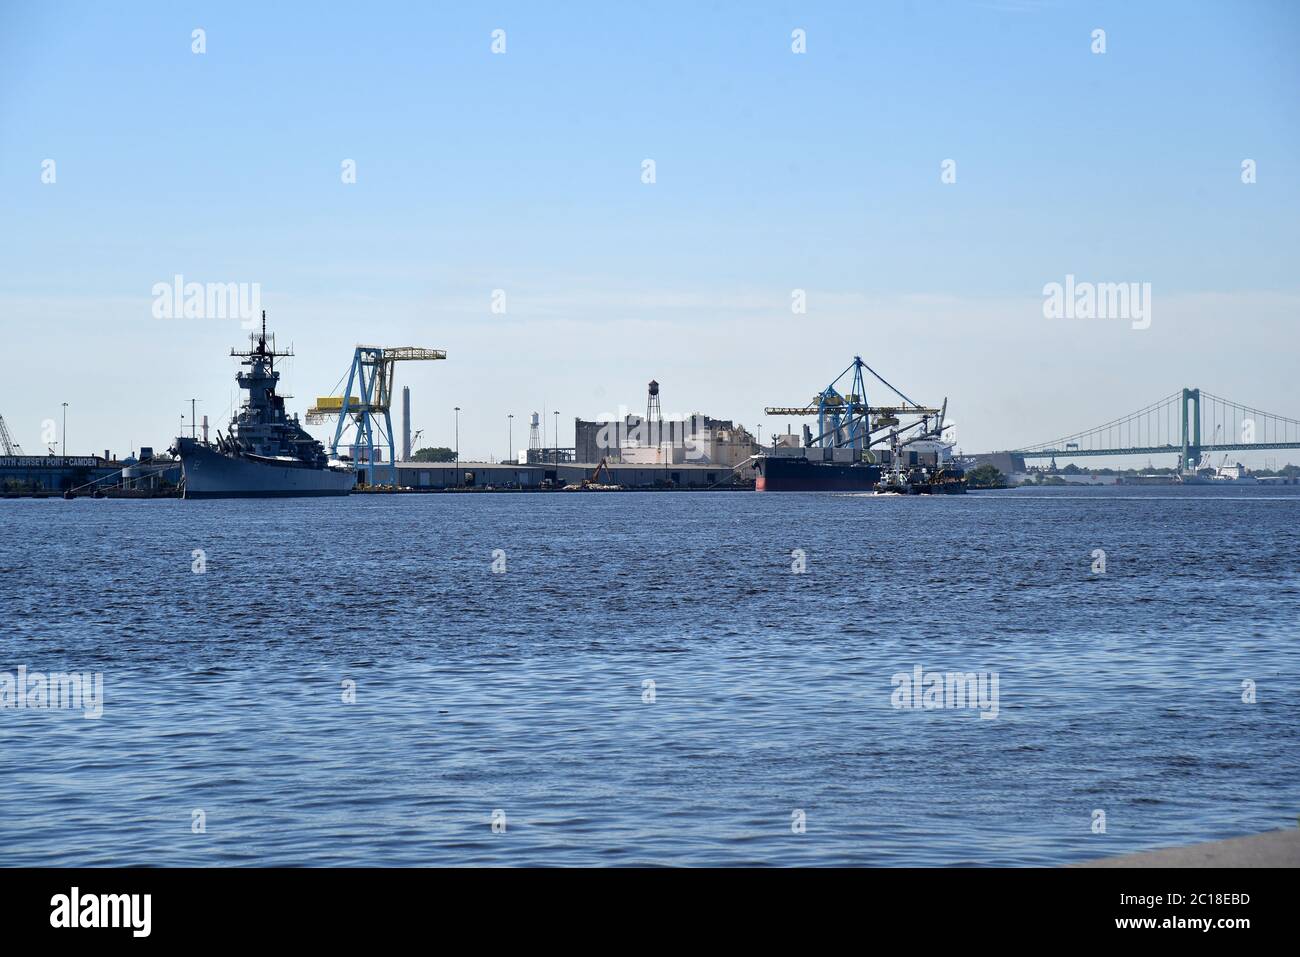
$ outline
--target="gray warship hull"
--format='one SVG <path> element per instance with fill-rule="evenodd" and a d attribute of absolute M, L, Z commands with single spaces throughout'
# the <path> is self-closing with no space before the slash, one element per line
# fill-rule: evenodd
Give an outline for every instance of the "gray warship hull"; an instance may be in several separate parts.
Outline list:
<path fill-rule="evenodd" d="M 192 438 L 181 437 L 177 441 L 177 449 L 181 459 L 184 479 L 184 499 L 197 499 L 334 496 L 348 495 L 355 485 L 356 477 L 354 470 L 338 468 L 316 468 L 304 463 L 270 460 L 254 456 L 225 454 Z"/>

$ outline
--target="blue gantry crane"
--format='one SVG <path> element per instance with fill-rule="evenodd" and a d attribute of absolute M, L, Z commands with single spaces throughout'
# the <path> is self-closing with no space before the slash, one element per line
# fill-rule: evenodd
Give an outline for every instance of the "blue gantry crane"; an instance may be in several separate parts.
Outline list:
<path fill-rule="evenodd" d="M 387 464 L 392 485 L 397 486 L 396 450 L 390 412 L 393 394 L 394 365 L 398 361 L 446 360 L 446 351 L 411 346 L 385 347 L 358 345 L 355 350 L 342 395 L 318 397 L 316 404 L 307 411 L 307 422 L 320 423 L 336 416 L 335 432 L 329 447 L 331 456 L 337 457 L 346 433 L 351 436 L 347 445 L 356 449 L 358 480 L 368 485 L 376 485 L 380 464 Z M 375 451 L 387 447 L 388 463 L 376 462 Z"/>
<path fill-rule="evenodd" d="M 855 356 L 851 364 L 807 405 L 799 407 L 767 407 L 764 412 L 769 415 L 817 415 L 818 433 L 811 441 L 812 446 L 847 448 L 862 451 L 883 440 L 871 440 L 871 434 L 885 429 L 898 429 L 901 416 L 916 416 L 916 421 L 902 428 L 904 432 L 918 426 L 924 436 L 941 429 L 945 409 L 921 406 L 906 396 L 867 365 L 859 356 Z M 902 400 L 902 405 L 870 406 L 867 399 L 864 372 L 872 376 Z M 848 379 L 848 392 L 841 391 L 841 383 Z M 935 416 L 935 425 L 929 422 Z"/>

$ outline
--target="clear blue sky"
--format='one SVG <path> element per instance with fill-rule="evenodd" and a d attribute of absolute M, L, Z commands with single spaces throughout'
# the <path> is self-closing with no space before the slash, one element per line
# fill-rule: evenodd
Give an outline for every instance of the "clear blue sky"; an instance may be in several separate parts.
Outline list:
<path fill-rule="evenodd" d="M 1090 3 L 989 0 L 985 2 L 545 4 L 351 4 L 292 10 L 281 4 L 3 4 L 0 8 L 0 310 L 8 355 L 0 412 L 30 452 L 39 449 L 40 423 L 69 402 L 69 452 L 167 445 L 194 395 L 215 422 L 227 414 L 235 368 L 225 352 L 244 337 L 236 321 L 153 319 L 151 287 L 161 281 L 260 282 L 273 327 L 299 354 L 285 370 L 297 411 L 336 385 L 357 342 L 447 348 L 450 361 L 400 367 L 427 444 L 451 444 L 453 406 L 460 404 L 463 457 L 505 453 L 507 413 L 560 409 L 563 440 L 572 440 L 571 418 L 643 408 L 646 380 L 661 381 L 665 412 L 702 411 L 755 426 L 765 405 L 804 402 L 858 354 L 917 398 L 948 398 L 965 451 L 1023 445 L 1100 423 L 1189 385 L 1300 418 L 1300 3 Z M 1042 287 L 1069 274 L 1095 282 L 1151 282 L 1153 325 L 1043 318 Z M 794 288 L 807 289 L 808 315 L 790 314 Z M 807 54 L 790 52 L 792 29 L 807 30 Z M 940 163 L 956 159 L 957 183 L 940 183 Z M 207 53 L 191 53 L 193 28 L 207 30 Z M 507 53 L 491 54 L 491 31 L 506 30 Z M 342 160 L 356 160 L 357 184 L 340 182 Z M 1258 183 L 1240 183 L 1245 158 L 1257 161 Z M 1090 52 L 1092 29 L 1106 30 L 1106 54 Z M 507 291 L 507 315 L 489 311 L 496 288 Z M 57 183 L 41 183 L 42 160 L 56 160 Z M 656 160 L 657 183 L 640 182 L 644 158 Z"/>

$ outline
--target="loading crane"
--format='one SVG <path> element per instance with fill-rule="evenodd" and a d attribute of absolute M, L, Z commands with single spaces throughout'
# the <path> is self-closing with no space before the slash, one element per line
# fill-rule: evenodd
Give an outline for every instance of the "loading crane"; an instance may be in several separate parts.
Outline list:
<path fill-rule="evenodd" d="M 764 414 L 782 416 L 816 415 L 818 422 L 818 433 L 808 444 L 815 446 L 849 448 L 862 453 L 872 446 L 889 441 L 897 442 L 897 437 L 914 429 L 920 430 L 912 439 L 937 435 L 941 432 L 946 411 L 946 398 L 942 408 L 923 406 L 910 399 L 867 365 L 859 356 L 855 356 L 852 363 L 806 405 L 791 407 L 767 407 Z M 867 399 L 864 372 L 868 373 L 902 400 L 902 404 L 871 406 Z M 850 376 L 847 393 L 841 391 L 841 382 Z M 907 426 L 902 424 L 903 417 L 915 417 Z"/>
<path fill-rule="evenodd" d="M 306 414 L 307 423 L 319 424 L 336 417 L 335 433 L 329 447 L 331 457 L 339 458 L 339 447 L 345 433 L 351 429 L 351 444 L 364 451 L 364 468 L 358 462 L 359 480 L 374 486 L 379 463 L 375 462 L 375 449 L 386 446 L 392 485 L 397 486 L 396 451 L 390 413 L 393 391 L 394 366 L 397 361 L 417 361 L 446 360 L 445 350 L 409 346 L 385 347 L 358 345 L 355 350 L 342 396 L 321 396 Z"/>
<path fill-rule="evenodd" d="M 22 448 L 12 437 L 8 429 L 2 416 L 0 416 L 0 446 L 6 456 L 19 456 L 24 455 Z"/>

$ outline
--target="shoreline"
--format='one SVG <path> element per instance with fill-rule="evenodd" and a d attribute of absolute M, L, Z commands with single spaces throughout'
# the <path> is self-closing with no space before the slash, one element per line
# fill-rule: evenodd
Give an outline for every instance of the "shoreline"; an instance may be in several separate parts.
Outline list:
<path fill-rule="evenodd" d="M 1100 858 L 1070 864 L 1066 867 L 1099 868 L 1164 868 L 1233 867 L 1300 867 L 1300 826 L 1228 839 Z"/>

